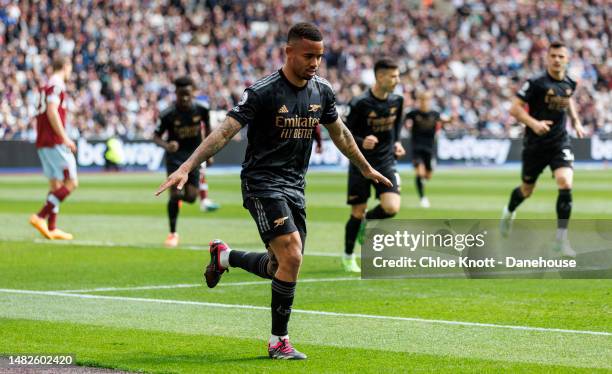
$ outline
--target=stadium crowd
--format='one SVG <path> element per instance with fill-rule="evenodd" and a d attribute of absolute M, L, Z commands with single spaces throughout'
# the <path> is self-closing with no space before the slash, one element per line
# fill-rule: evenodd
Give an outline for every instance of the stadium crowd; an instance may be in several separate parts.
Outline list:
<path fill-rule="evenodd" d="M 606 0 L 572 1 L 472 1 L 338 0 L 296 1 L 281 0 L 233 1 L 158 0 L 154 1 L 104 0 L 0 0 L 0 139 L 33 139 L 38 96 L 36 87 L 44 81 L 51 55 L 59 52 L 73 57 L 74 79 L 68 85 L 71 133 L 91 138 L 106 138 L 114 134 L 128 138 L 151 137 L 157 113 L 173 99 L 172 79 L 188 73 L 196 80 L 201 98 L 209 102 L 213 110 L 227 110 L 238 101 L 244 88 L 282 65 L 282 47 L 289 26 L 296 21 L 314 20 L 324 32 L 327 53 L 320 74 L 335 85 L 339 104 L 344 104 L 373 82 L 372 65 L 382 54 L 397 58 L 401 65 L 402 83 L 397 89 L 404 93 L 406 106 L 412 107 L 416 91 L 427 88 L 433 92 L 436 108 L 453 120 L 445 132 L 494 137 L 520 136 L 522 130 L 508 114 L 512 97 L 524 79 L 542 70 L 546 48 L 550 39 L 565 40 L 571 51 L 570 76 L 579 82 L 576 98 L 581 119 L 588 133 L 612 134 L 612 51 L 611 47 L 612 2 Z"/>

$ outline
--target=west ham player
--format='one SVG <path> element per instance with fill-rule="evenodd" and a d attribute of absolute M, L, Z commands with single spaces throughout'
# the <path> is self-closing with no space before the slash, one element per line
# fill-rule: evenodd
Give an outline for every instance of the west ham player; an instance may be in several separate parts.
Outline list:
<path fill-rule="evenodd" d="M 323 53 L 322 35 L 315 25 L 300 22 L 290 29 L 285 49 L 286 59 L 282 68 L 246 89 L 240 102 L 228 114 L 222 125 L 206 138 L 191 157 L 159 187 L 158 193 L 172 186 L 182 189 L 188 179 L 189 172 L 217 152 L 244 126 L 248 126 L 248 144 L 241 174 L 243 202 L 256 223 L 267 252 L 244 252 L 230 249 L 223 241 L 215 240 L 210 243 L 211 260 L 205 271 L 206 284 L 211 288 L 216 286 L 224 272 L 230 267 L 239 267 L 264 278 L 271 279 L 272 296 L 271 300 L 272 328 L 268 346 L 269 356 L 274 359 L 305 359 L 305 355 L 294 349 L 290 342 L 287 329 L 306 237 L 306 223 L 304 191 L 305 175 L 312 149 L 312 140 L 316 126 L 322 124 L 327 127 L 330 136 L 338 148 L 355 164 L 365 177 L 390 186 L 391 182 L 371 167 L 359 150 L 350 132 L 338 117 L 335 104 L 335 95 L 330 83 L 316 75 Z"/>
<path fill-rule="evenodd" d="M 576 83 L 566 73 L 569 57 L 568 50 L 564 44 L 557 42 L 549 46 L 546 59 L 547 68 L 545 73 L 526 81 L 516 95 L 510 113 L 520 122 L 527 126 L 523 142 L 522 165 L 522 184 L 513 190 L 508 205 L 504 207 L 500 227 L 502 235 L 507 236 L 516 213 L 516 208 L 533 193 L 538 177 L 547 166 L 551 169 L 558 187 L 558 196 L 556 204 L 558 227 L 555 246 L 563 255 L 573 257 L 577 254 L 571 247 L 567 235 L 567 229 L 572 208 L 573 156 L 568 133 L 566 129 L 567 112 L 578 137 L 584 137 L 584 130 L 578 117 L 575 104 L 572 97 L 576 89 Z"/>
<path fill-rule="evenodd" d="M 44 175 L 49 179 L 49 191 L 45 204 L 39 212 L 30 217 L 30 222 L 46 239 L 58 239 L 69 240 L 73 239 L 73 235 L 56 228 L 56 221 L 61 202 L 65 200 L 67 196 L 77 188 L 78 184 L 75 155 L 76 145 L 68 136 L 65 130 L 66 120 L 66 82 L 72 73 L 72 64 L 67 58 L 59 56 L 52 60 L 52 74 L 46 84 L 39 91 L 40 95 L 38 113 L 36 117 L 37 129 L 36 147 L 42 164 Z"/>
<path fill-rule="evenodd" d="M 201 142 L 205 134 L 210 134 L 209 108 L 200 103 L 194 102 L 193 97 L 194 81 L 189 77 L 179 77 L 175 81 L 176 102 L 166 109 L 160 115 L 154 136 L 154 142 L 166 150 L 166 166 L 168 175 L 174 172 L 191 155 Z M 197 199 L 200 180 L 199 170 L 193 170 L 188 177 L 188 183 L 185 190 L 171 189 L 167 207 L 170 231 L 165 241 L 166 247 L 176 247 L 179 243 L 179 236 L 176 230 L 177 221 L 181 200 L 192 204 Z M 167 140 L 161 139 L 167 132 Z"/>
<path fill-rule="evenodd" d="M 381 59 L 374 64 L 375 80 L 373 87 L 351 101 L 347 121 L 347 126 L 368 162 L 394 183 L 391 187 L 375 183 L 364 177 L 356 166 L 349 165 L 348 180 L 347 204 L 351 205 L 351 213 L 345 227 L 345 251 L 342 263 L 344 270 L 348 272 L 360 272 L 361 270 L 356 261 L 353 251 L 360 227 L 364 227 L 365 219 L 381 219 L 390 218 L 396 215 L 400 208 L 400 182 L 399 175 L 396 170 L 396 159 L 405 155 L 405 151 L 401 144 L 399 137 L 403 113 L 403 97 L 392 93 L 399 82 L 399 69 L 397 64 L 389 59 Z M 381 203 L 366 213 L 367 204 L 371 191 L 371 187 L 375 188 L 375 194 Z"/>
<path fill-rule="evenodd" d="M 405 118 L 411 122 L 411 144 L 412 160 L 415 171 L 415 181 L 417 192 L 419 196 L 421 208 L 430 208 L 430 203 L 425 194 L 425 182 L 431 179 L 435 162 L 434 152 L 435 136 L 442 123 L 440 115 L 437 111 L 431 110 L 431 104 L 432 96 L 431 92 L 424 91 L 419 93 L 418 98 L 418 108 L 409 112 Z"/>

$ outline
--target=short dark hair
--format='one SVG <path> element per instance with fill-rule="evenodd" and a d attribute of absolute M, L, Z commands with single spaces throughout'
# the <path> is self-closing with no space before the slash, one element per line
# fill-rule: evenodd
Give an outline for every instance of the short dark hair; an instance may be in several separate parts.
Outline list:
<path fill-rule="evenodd" d="M 566 44 L 561 41 L 555 41 L 551 42 L 548 48 L 549 50 L 552 49 L 566 48 Z"/>
<path fill-rule="evenodd" d="M 176 88 L 181 88 L 189 86 L 194 86 L 194 82 L 192 78 L 188 76 L 182 76 L 180 77 L 179 77 L 174 80 L 174 84 Z"/>
<path fill-rule="evenodd" d="M 52 60 L 51 65 L 54 72 L 62 70 L 67 63 L 68 63 L 68 59 L 65 57 L 61 55 L 56 55 Z"/>
<path fill-rule="evenodd" d="M 320 31 L 314 24 L 306 22 L 302 22 L 296 24 L 291 27 L 288 33 L 287 41 L 290 42 L 302 39 L 318 42 L 323 40 L 323 37 Z"/>
<path fill-rule="evenodd" d="M 374 66 L 374 70 L 375 74 L 380 70 L 393 69 L 398 69 L 399 65 L 393 60 L 389 58 L 382 58 L 378 60 L 377 60 Z"/>

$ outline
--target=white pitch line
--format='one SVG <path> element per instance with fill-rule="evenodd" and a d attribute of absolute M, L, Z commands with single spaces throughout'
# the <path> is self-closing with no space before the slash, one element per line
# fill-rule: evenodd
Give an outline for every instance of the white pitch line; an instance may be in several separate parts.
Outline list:
<path fill-rule="evenodd" d="M 174 285 L 157 285 L 145 286 L 123 287 L 105 287 L 85 289 L 61 290 L 53 291 L 49 292 L 72 293 L 82 293 L 93 292 L 116 291 L 146 290 L 165 289 L 190 288 L 201 287 L 203 284 L 176 284 Z"/>
<path fill-rule="evenodd" d="M 121 291 L 144 290 L 166 289 L 187 288 L 203 287 L 203 284 L 200 283 L 196 284 L 186 284 L 164 285 L 137 286 L 131 287 L 105 287 L 85 289 L 47 291 L 49 292 L 72 293 L 105 292 L 103 291 Z M 298 283 L 336 282 L 334 281 L 357 281 L 362 279 L 358 277 L 336 277 L 334 278 L 314 278 L 300 279 Z M 262 281 L 252 281 L 238 282 L 220 283 L 217 285 L 225 287 L 232 286 L 263 285 L 270 284 L 271 280 L 266 280 Z"/>
<path fill-rule="evenodd" d="M 405 317 L 363 314 L 355 313 L 344 313 L 296 309 L 292 309 L 292 313 L 341 317 L 400 321 L 436 324 L 476 327 L 494 328 L 516 330 L 545 332 L 592 335 L 603 336 L 612 336 L 610 332 L 548 328 L 514 325 L 508 325 L 472 322 L 428 319 Z M 262 306 L 248 305 L 190 301 L 166 299 L 156 299 L 82 294 L 56 292 L 52 291 L 42 291 L 11 289 L 0 289 L 0 293 L 24 294 L 50 296 L 69 297 L 83 299 L 94 299 L 120 301 L 130 301 L 151 303 L 200 306 L 230 309 L 237 309 L 269 311 L 270 307 Z"/>
<path fill-rule="evenodd" d="M 88 246 L 111 247 L 119 247 L 145 249 L 167 249 L 159 244 L 135 244 L 119 243 L 108 241 L 81 240 L 63 241 L 59 241 L 55 240 L 51 241 L 46 239 L 37 238 L 32 241 L 36 244 L 48 244 L 69 246 L 73 245 Z M 176 248 L 168 249 L 168 251 L 180 250 L 209 251 L 209 246 L 188 245 L 182 245 Z M 305 251 L 304 255 L 308 256 L 325 257 L 341 257 L 342 253 L 336 253 Z M 263 252 L 263 247 L 261 248 L 235 248 L 239 250 L 255 252 Z M 25 240 L 7 239 L 0 238 L 2 240 L 7 240 L 23 242 Z"/>

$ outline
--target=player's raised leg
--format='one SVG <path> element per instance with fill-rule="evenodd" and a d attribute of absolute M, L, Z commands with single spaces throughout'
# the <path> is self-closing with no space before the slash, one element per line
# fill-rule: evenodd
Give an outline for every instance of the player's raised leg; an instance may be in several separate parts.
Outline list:
<path fill-rule="evenodd" d="M 267 252 L 248 252 L 230 249 L 222 240 L 215 240 L 210 243 L 210 251 L 211 259 L 205 270 L 204 276 L 208 287 L 212 288 L 217 285 L 222 275 L 231 267 L 238 267 L 260 277 L 272 280 L 272 328 L 268 348 L 269 356 L 274 359 L 303 359 L 307 357 L 293 348 L 289 340 L 287 329 L 297 280 L 302 259 L 302 251 L 306 235 L 305 216 L 303 209 L 290 206 L 286 201 L 272 198 L 248 198 L 245 204 L 256 222 L 260 235 L 268 250 Z"/>

